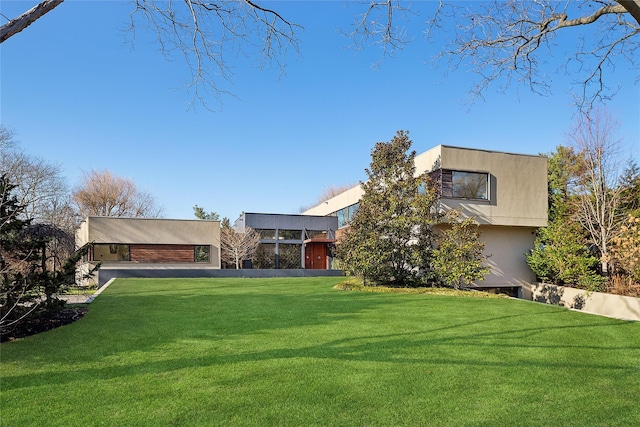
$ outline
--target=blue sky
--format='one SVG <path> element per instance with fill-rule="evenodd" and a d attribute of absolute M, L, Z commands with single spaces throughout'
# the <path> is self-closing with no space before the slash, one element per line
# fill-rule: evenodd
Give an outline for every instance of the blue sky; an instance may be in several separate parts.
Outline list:
<path fill-rule="evenodd" d="M 234 220 L 242 212 L 297 213 L 300 207 L 314 202 L 326 186 L 354 183 L 364 178 L 374 142 L 390 140 L 397 130 L 408 130 L 418 153 L 440 144 L 531 154 L 546 153 L 565 142 L 576 113 L 569 93 L 571 77 L 553 73 L 564 54 L 548 58 L 553 80 L 553 95 L 544 97 L 530 93 L 526 87 L 513 87 L 503 94 L 491 88 L 484 99 L 469 105 L 467 93 L 475 76 L 465 68 L 449 72 L 429 61 L 439 48 L 437 41 L 430 44 L 423 40 L 420 24 L 434 3 L 415 2 L 420 11 L 409 29 L 414 42 L 375 69 L 372 65 L 380 59 L 380 51 L 374 47 L 356 53 L 337 29 L 348 29 L 356 11 L 341 1 L 305 2 L 275 2 L 272 6 L 305 28 L 300 35 L 300 57 L 290 53 L 285 76 L 276 69 L 259 69 L 259 59 L 229 57 L 235 76 L 224 88 L 234 93 L 219 102 L 211 98 L 214 113 L 198 106 L 189 110 L 190 96 L 182 87 L 190 77 L 179 57 L 168 62 L 158 50 L 153 34 L 138 31 L 134 48 L 128 44 L 125 30 L 132 7 L 128 1 L 68 1 L 1 45 L 1 119 L 29 153 L 60 165 L 71 187 L 78 185 L 83 171 L 108 169 L 115 174 L 133 180 L 140 188 L 152 194 L 168 218 L 192 218 L 194 204 Z M 630 156 L 640 159 L 640 88 L 637 71 L 618 66 L 608 82 L 622 89 L 607 106 L 620 122 L 620 135 Z M 36 2 L 2 0 L 1 13 L 13 18 Z"/>

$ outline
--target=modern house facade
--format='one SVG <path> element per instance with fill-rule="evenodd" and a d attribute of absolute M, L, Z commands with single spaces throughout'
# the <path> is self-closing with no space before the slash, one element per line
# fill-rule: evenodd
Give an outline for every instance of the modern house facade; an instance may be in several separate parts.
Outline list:
<path fill-rule="evenodd" d="M 336 241 L 336 231 L 338 227 L 338 218 L 333 216 L 273 214 L 265 213 L 242 213 L 233 225 L 236 230 L 242 232 L 249 227 L 260 233 L 260 245 L 254 258 L 252 267 L 262 269 L 293 269 L 328 270 L 332 268 L 332 248 Z"/>
<path fill-rule="evenodd" d="M 547 160 L 544 156 L 509 153 L 440 145 L 415 157 L 416 174 L 427 172 L 436 181 L 440 195 L 439 206 L 441 210 L 460 209 L 465 216 L 473 217 L 480 225 L 490 271 L 489 277 L 475 285 L 485 288 L 519 288 L 528 286 L 535 282 L 535 276 L 526 263 L 525 255 L 533 246 L 536 228 L 547 226 Z M 304 212 L 305 215 L 319 215 L 334 216 L 338 221 L 338 239 L 357 211 L 359 202 L 364 190 L 358 185 Z"/>
<path fill-rule="evenodd" d="M 76 246 L 80 247 L 88 243 L 92 244 L 82 272 L 86 270 L 100 262 L 102 271 L 111 268 L 123 269 L 142 268 L 177 268 L 220 269 L 220 221 L 106 217 L 97 217 L 91 216 L 83 221 L 76 233 Z"/>

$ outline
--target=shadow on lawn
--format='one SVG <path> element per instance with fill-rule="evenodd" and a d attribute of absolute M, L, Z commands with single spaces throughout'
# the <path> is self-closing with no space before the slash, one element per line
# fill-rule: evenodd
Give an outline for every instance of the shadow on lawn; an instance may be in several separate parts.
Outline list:
<path fill-rule="evenodd" d="M 621 364 L 619 360 L 630 359 L 629 351 L 640 351 L 640 341 L 619 346 L 591 344 L 587 345 L 573 345 L 571 339 L 551 341 L 543 334 L 563 332 L 567 338 L 585 328 L 592 334 L 597 334 L 597 327 L 630 326 L 629 322 L 595 322 L 560 325 L 556 322 L 546 326 L 530 326 L 535 315 L 546 319 L 564 312 L 559 312 L 525 313 L 476 319 L 470 316 L 470 320 L 418 330 L 398 333 L 367 334 L 346 337 L 295 348 L 284 346 L 265 350 L 222 352 L 200 356 L 177 357 L 169 360 L 148 360 L 144 362 L 74 370 L 73 374 L 43 371 L 33 374 L 4 378 L 3 390 L 19 389 L 45 385 L 106 380 L 136 375 L 157 374 L 180 370 L 239 363 L 308 358 L 322 360 L 407 363 L 475 367 L 560 369 L 581 369 L 617 372 L 626 371 L 637 376 L 638 366 Z M 283 300 L 281 295 L 261 295 L 263 305 L 275 304 L 274 310 L 262 308 L 251 318 L 252 309 L 244 308 L 247 315 L 215 325 L 216 334 L 194 337 L 181 335 L 179 329 L 157 328 L 148 342 L 147 351 L 163 342 L 190 339 L 222 341 L 234 335 L 291 327 L 326 323 L 354 316 L 356 312 L 371 309 L 382 304 L 390 304 L 392 299 L 364 298 L 355 301 L 326 296 L 301 297 L 305 304 L 300 300 Z M 98 350 L 112 355 L 116 352 L 130 350 L 135 335 L 120 337 L 119 341 L 126 345 L 108 345 Z M 234 307 L 226 313 L 220 313 L 214 318 L 221 320 L 219 314 L 227 315 L 251 301 L 239 299 L 225 305 Z M 567 362 L 552 357 L 554 349 L 563 357 L 575 349 L 576 355 Z M 508 321 L 513 326 L 508 330 L 495 330 L 489 325 Z M 589 350 L 590 359 L 580 358 L 583 350 Z M 140 335 L 151 332 L 147 327 L 141 327 Z M 538 349 L 545 349 L 545 357 L 540 357 Z M 234 329 L 229 335 L 223 335 L 226 328 Z M 145 347 L 136 346 L 134 351 L 145 351 Z M 261 321 L 271 315 L 276 316 L 265 323 Z M 307 309 L 306 305 L 314 306 L 315 310 Z M 151 306 L 158 301 L 147 301 Z M 97 353 L 98 358 L 106 355 Z"/>

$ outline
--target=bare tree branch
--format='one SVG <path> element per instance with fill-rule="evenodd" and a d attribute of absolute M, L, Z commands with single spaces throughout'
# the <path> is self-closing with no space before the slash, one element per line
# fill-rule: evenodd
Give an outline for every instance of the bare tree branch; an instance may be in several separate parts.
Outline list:
<path fill-rule="evenodd" d="M 16 18 L 11 20 L 0 27 L 0 43 L 1 43 L 23 30 L 37 20 L 52 10 L 63 2 L 63 0 L 45 0 Z"/>
<path fill-rule="evenodd" d="M 182 0 L 181 2 L 152 0 L 134 0 L 135 8 L 130 17 L 130 33 L 134 40 L 137 27 L 142 26 L 155 33 L 162 53 L 171 60 L 176 52 L 182 56 L 192 74 L 186 86 L 187 90 L 192 91 L 192 103 L 197 100 L 207 107 L 206 96 L 209 91 L 218 99 L 224 94 L 230 94 L 220 84 L 222 80 L 230 81 L 233 74 L 227 55 L 236 54 L 249 55 L 254 53 L 246 50 L 257 50 L 261 59 L 261 67 L 274 63 L 283 72 L 289 47 L 298 53 L 297 32 L 302 30 L 301 26 L 290 21 L 274 10 L 262 6 L 255 1 L 245 0 L 222 0 L 215 2 L 203 0 Z"/>

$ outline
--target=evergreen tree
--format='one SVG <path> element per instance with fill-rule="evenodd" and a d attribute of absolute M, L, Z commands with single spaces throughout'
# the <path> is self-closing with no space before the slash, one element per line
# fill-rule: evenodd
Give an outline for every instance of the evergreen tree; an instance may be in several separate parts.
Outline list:
<path fill-rule="evenodd" d="M 18 203 L 16 196 L 11 193 L 17 187 L 9 181 L 6 175 L 1 175 L 0 180 L 0 318 L 0 329 L 5 330 L 38 309 L 38 302 L 39 294 L 36 289 L 36 283 L 32 279 L 37 274 L 35 266 L 37 266 L 40 260 L 38 248 L 31 239 L 25 238 L 25 231 L 29 227 L 31 220 L 21 219 L 25 207 Z"/>
<path fill-rule="evenodd" d="M 37 317 L 45 317 L 52 311 L 62 307 L 65 303 L 56 297 L 65 287 L 75 283 L 77 262 L 88 252 L 88 245 L 74 252 L 57 271 L 49 272 L 46 252 L 47 244 L 51 239 L 64 232 L 57 228 L 46 224 L 31 224 L 31 220 L 23 219 L 24 206 L 20 205 L 12 191 L 16 188 L 4 174 L 0 178 L 0 330 L 3 335 L 25 322 Z M 91 276 L 99 266 L 87 273 Z"/>
<path fill-rule="evenodd" d="M 480 239 L 480 232 L 478 223 L 472 218 L 463 218 L 458 210 L 451 210 L 446 214 L 450 225 L 437 235 L 437 247 L 433 252 L 433 266 L 442 283 L 446 286 L 452 286 L 456 289 L 469 286 L 475 281 L 484 279 L 489 272 L 489 268 L 485 264 L 486 257 L 483 253 L 485 245 Z"/>
<path fill-rule="evenodd" d="M 548 226 L 537 230 L 534 247 L 527 256 L 527 263 L 539 279 L 560 285 L 565 284 L 576 286 L 582 286 L 597 289 L 603 282 L 597 270 L 600 261 L 590 253 L 586 231 L 581 224 L 574 220 L 574 215 L 572 199 L 576 184 L 577 178 L 582 172 L 579 168 L 582 163 L 579 159 L 579 155 L 570 147 L 558 146 L 555 151 L 548 156 Z"/>
<path fill-rule="evenodd" d="M 412 144 L 407 132 L 399 131 L 390 142 L 377 142 L 372 152 L 372 160 L 369 168 L 365 170 L 368 177 L 367 181 L 361 184 L 364 191 L 358 210 L 336 249 L 336 255 L 342 262 L 347 272 L 361 278 L 364 284 L 414 285 L 427 277 L 433 241 L 432 227 L 437 221 L 435 206 L 437 198 L 430 179 L 425 173 L 415 177 L 415 151 L 409 151 Z"/>

